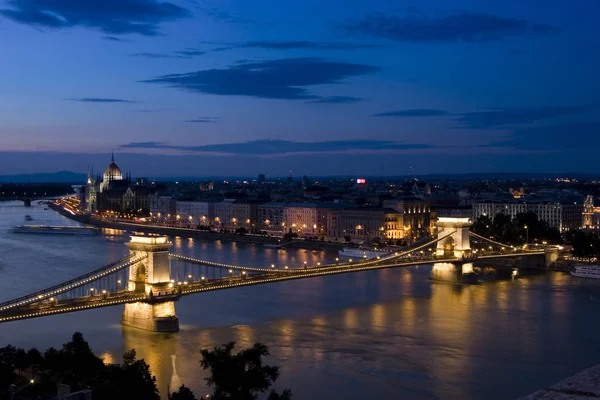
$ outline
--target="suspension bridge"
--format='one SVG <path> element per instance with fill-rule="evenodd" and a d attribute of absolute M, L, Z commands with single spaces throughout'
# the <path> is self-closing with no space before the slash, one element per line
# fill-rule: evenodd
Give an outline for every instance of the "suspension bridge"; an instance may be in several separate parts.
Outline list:
<path fill-rule="evenodd" d="M 174 304 L 182 297 L 198 293 L 299 279 L 388 268 L 393 268 L 435 263 L 447 263 L 458 265 L 471 263 L 477 259 L 490 259 L 506 257 L 545 256 L 547 263 L 554 261 L 558 255 L 558 248 L 526 249 L 509 246 L 469 231 L 470 221 L 465 218 L 440 218 L 437 224 L 437 234 L 424 243 L 372 258 L 325 265 L 288 267 L 262 266 L 240 266 L 198 259 L 170 253 L 171 244 L 167 237 L 147 236 L 132 236 L 130 242 L 126 243 L 131 254 L 119 260 L 70 280 L 18 298 L 0 303 L 0 323 L 93 309 L 123 304 L 125 308 L 122 318 L 122 324 L 160 333 L 179 331 L 179 323 Z M 471 242 L 486 244 L 485 250 L 471 248 Z"/>

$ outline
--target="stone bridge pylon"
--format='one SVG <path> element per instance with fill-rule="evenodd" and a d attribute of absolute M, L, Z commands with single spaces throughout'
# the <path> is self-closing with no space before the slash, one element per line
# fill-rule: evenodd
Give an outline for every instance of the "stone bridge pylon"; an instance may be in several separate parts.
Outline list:
<path fill-rule="evenodd" d="M 466 257 L 470 257 L 472 254 L 470 242 L 469 230 L 472 224 L 470 218 L 461 218 L 439 217 L 436 224 L 437 226 L 438 238 L 447 237 L 437 242 L 436 255 L 437 257 L 451 256 L 459 258 Z"/>
<path fill-rule="evenodd" d="M 127 243 L 132 258 L 144 256 L 142 260 L 130 266 L 127 290 L 142 295 L 144 299 L 134 303 L 125 304 L 125 309 L 122 316 L 122 324 L 154 332 L 177 332 L 179 328 L 179 322 L 175 310 L 175 301 L 179 300 L 179 295 L 174 289 L 170 277 L 169 249 L 172 245 L 166 237 L 154 237 L 132 236 L 131 241 Z"/>

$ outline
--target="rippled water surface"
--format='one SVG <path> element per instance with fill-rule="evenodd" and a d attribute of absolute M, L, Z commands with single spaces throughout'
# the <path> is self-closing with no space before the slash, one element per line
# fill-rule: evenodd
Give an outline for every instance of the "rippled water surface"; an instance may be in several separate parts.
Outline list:
<path fill-rule="evenodd" d="M 149 363 L 164 396 L 168 388 L 184 383 L 200 395 L 209 393 L 202 383 L 204 375 L 198 364 L 200 349 L 233 340 L 246 347 L 258 340 L 268 345 L 272 353 L 269 361 L 281 367 L 281 376 L 276 386 L 292 388 L 295 399 L 512 399 L 536 390 L 600 361 L 599 326 L 600 282 L 576 279 L 559 272 L 507 281 L 489 282 L 478 286 L 430 282 L 431 265 L 306 279 L 188 296 L 176 304 L 182 331 L 176 334 L 157 334 L 122 328 L 120 324 L 121 306 L 9 323 L 0 325 L 0 346 L 7 344 L 45 348 L 65 343 L 74 331 L 81 331 L 98 355 L 117 362 L 124 351 L 133 348 Z M 33 224 L 76 224 L 39 205 L 26 209 L 21 203 L 0 203 L 0 300 L 6 300 L 73 277 L 127 255 L 124 243 L 129 238 L 120 231 L 105 231 L 100 237 L 15 234 L 9 228 L 23 223 L 26 213 L 33 217 Z M 173 238 L 173 252 L 201 258 L 249 266 L 310 264 L 332 261 L 336 253 L 297 250 L 279 251 L 254 245 Z"/>

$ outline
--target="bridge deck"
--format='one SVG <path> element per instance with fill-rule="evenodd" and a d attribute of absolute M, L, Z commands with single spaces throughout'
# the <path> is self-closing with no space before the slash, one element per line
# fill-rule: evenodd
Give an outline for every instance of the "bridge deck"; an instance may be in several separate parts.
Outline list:
<path fill-rule="evenodd" d="M 128 303 L 141 302 L 156 302 L 177 300 L 179 296 L 190 295 L 196 293 L 220 290 L 299 279 L 390 268 L 406 267 L 434 263 L 463 263 L 472 262 L 474 259 L 444 258 L 427 257 L 421 258 L 386 260 L 371 260 L 363 263 L 333 265 L 321 267 L 300 268 L 262 272 L 249 271 L 249 273 L 240 277 L 228 277 L 206 281 L 181 283 L 172 291 L 163 295 L 154 295 L 151 299 L 144 294 L 122 291 L 118 293 L 90 296 L 56 302 L 41 302 L 28 304 L 7 309 L 0 313 L 0 323 L 45 316 L 80 311 Z M 513 253 L 481 256 L 477 258 L 483 259 L 529 255 L 542 255 L 543 251 L 529 252 L 523 253 Z"/>

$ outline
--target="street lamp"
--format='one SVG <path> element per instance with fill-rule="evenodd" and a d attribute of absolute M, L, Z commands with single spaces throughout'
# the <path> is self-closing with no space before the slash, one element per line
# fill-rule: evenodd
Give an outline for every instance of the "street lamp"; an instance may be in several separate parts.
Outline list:
<path fill-rule="evenodd" d="M 524 225 L 524 228 L 526 232 L 526 243 L 528 246 L 528 226 L 526 225 Z"/>

